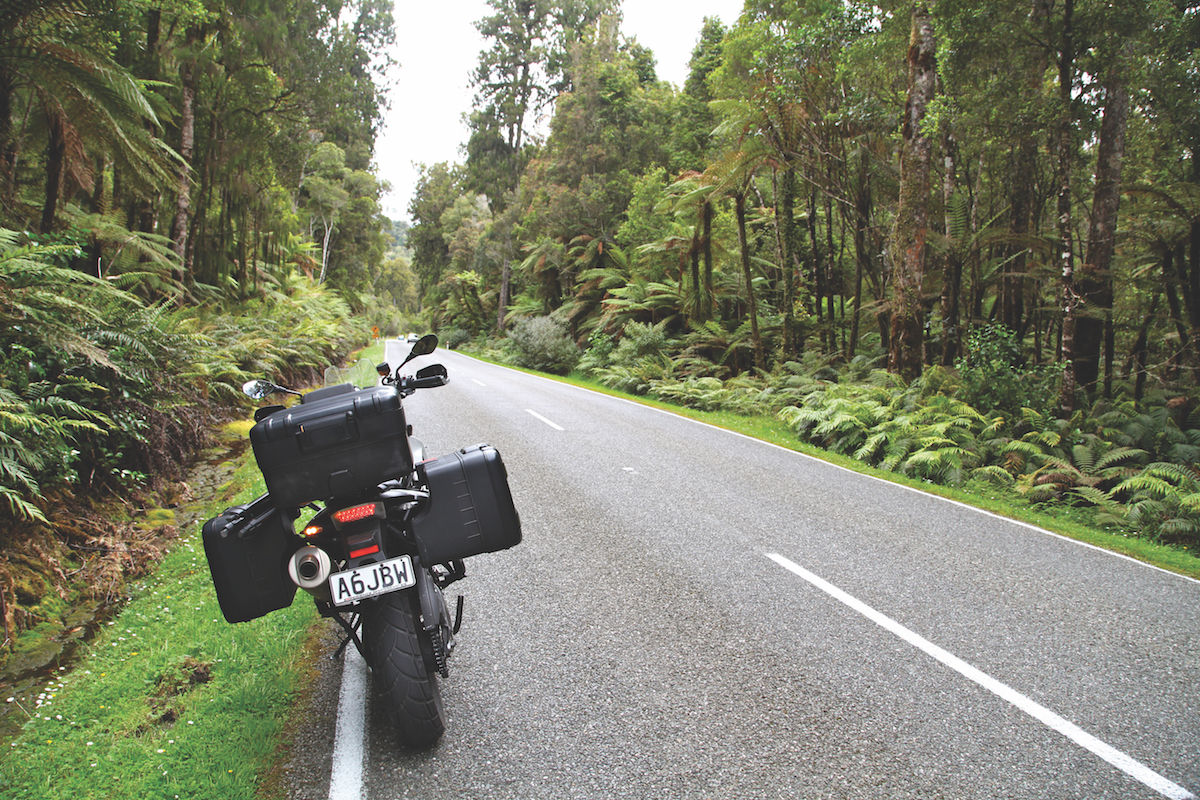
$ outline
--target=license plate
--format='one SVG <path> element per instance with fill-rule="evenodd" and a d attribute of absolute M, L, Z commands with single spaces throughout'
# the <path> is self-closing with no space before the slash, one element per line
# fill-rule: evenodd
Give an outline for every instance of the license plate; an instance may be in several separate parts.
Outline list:
<path fill-rule="evenodd" d="M 344 605 L 368 598 L 414 586 L 416 581 L 411 558 L 407 554 L 385 561 L 362 566 L 355 569 L 333 574 L 329 579 L 329 588 L 335 605 Z"/>

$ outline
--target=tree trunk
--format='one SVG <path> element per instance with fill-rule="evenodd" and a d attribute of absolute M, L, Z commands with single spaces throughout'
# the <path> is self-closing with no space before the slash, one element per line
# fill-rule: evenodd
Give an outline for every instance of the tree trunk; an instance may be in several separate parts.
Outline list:
<path fill-rule="evenodd" d="M 1108 88 L 1108 95 L 1098 143 L 1094 198 L 1085 259 L 1076 286 L 1077 293 L 1087 312 L 1077 316 L 1075 336 L 1074 369 L 1077 386 L 1094 391 L 1099 378 L 1099 360 L 1107 322 L 1112 309 L 1113 293 L 1111 270 L 1122 180 L 1122 167 L 1129 102 L 1129 94 L 1123 80 L 1117 78 Z"/>
<path fill-rule="evenodd" d="M 714 270 L 712 243 L 712 222 L 714 214 L 714 207 L 706 196 L 702 208 L 702 253 L 704 269 L 704 286 L 702 319 L 707 321 L 713 318 L 715 298 L 713 288 L 713 268 Z"/>
<path fill-rule="evenodd" d="M 1131 370 L 1135 375 L 1135 402 L 1140 402 L 1144 394 L 1145 382 L 1148 374 L 1146 368 L 1148 361 L 1148 335 L 1155 319 L 1157 309 L 1161 296 L 1161 292 L 1156 292 L 1151 301 L 1148 312 L 1143 319 L 1139 332 L 1131 353 Z"/>
<path fill-rule="evenodd" d="M 953 366 L 958 355 L 960 334 L 959 323 L 959 311 L 963 257 L 963 241 L 952 242 L 946 253 L 943 263 L 943 278 L 940 305 L 942 324 L 942 347 L 940 363 L 944 366 Z M 947 233 L 953 229 L 952 214 L 952 199 L 957 189 L 956 160 L 957 151 L 954 134 L 948 130 L 944 137 L 944 156 L 943 201 Z M 969 230 L 962 233 L 967 236 Z"/>
<path fill-rule="evenodd" d="M 868 161 L 865 147 L 860 156 L 859 175 L 859 182 L 854 192 L 854 217 L 855 271 L 854 299 L 851 325 L 850 340 L 847 346 L 847 359 L 853 359 L 857 352 L 861 311 L 861 297 L 863 286 L 864 273 L 869 270 L 872 255 L 868 236 L 872 206 L 870 191 Z"/>
<path fill-rule="evenodd" d="M 182 160 L 178 172 L 176 208 L 171 233 L 172 249 L 178 258 L 181 271 L 185 260 L 189 227 L 191 167 L 194 143 L 196 77 L 196 60 L 190 55 L 185 58 L 181 70 L 180 143 L 179 154 Z M 200 32 L 193 27 L 187 33 L 187 43 L 191 45 L 200 39 Z M 179 274 L 178 278 L 183 279 L 185 275 Z"/>
<path fill-rule="evenodd" d="M 937 83 L 936 48 L 932 19 L 927 3 L 920 3 L 913 8 L 912 30 L 908 51 L 908 89 L 901 156 L 900 197 L 894 232 L 894 292 L 888 369 L 908 381 L 914 380 L 922 371 L 923 304 L 922 295 L 928 226 L 928 199 L 930 184 L 931 139 L 922 128 L 928 107 L 934 98 Z"/>
<path fill-rule="evenodd" d="M 698 221 L 693 229 L 693 235 L 690 250 L 690 273 L 693 292 L 691 304 L 691 318 L 696 321 L 702 321 L 703 309 L 700 269 L 701 230 L 702 222 Z"/>
<path fill-rule="evenodd" d="M 0 64 L 0 209 L 8 210 L 12 209 L 15 194 L 16 166 L 19 150 L 17 141 L 13 131 L 12 120 L 13 83 L 10 75 Z"/>
<path fill-rule="evenodd" d="M 1181 251 L 1177 261 L 1185 310 L 1191 331 L 1189 337 L 1181 337 L 1184 361 L 1190 363 L 1196 382 L 1200 384 L 1200 217 L 1193 216 L 1190 226 L 1188 248 L 1186 258 Z M 1191 151 L 1192 171 L 1192 184 L 1200 184 L 1200 164 L 1196 163 L 1200 155 L 1200 148 L 1194 146 Z"/>
<path fill-rule="evenodd" d="M 47 150 L 45 197 L 40 227 L 41 233 L 46 234 L 53 230 L 59 198 L 61 193 L 66 146 L 64 122 L 59 116 L 53 116 L 49 121 L 49 138 Z"/>
<path fill-rule="evenodd" d="M 1059 264 L 1061 271 L 1061 298 L 1063 313 L 1060 363 L 1063 369 L 1063 377 L 1060 392 L 1060 408 L 1065 417 L 1074 412 L 1076 383 L 1074 365 L 1077 296 L 1074 285 L 1074 260 L 1072 236 L 1071 188 L 1071 171 L 1073 147 L 1071 101 L 1073 78 L 1073 42 L 1072 21 L 1074 0 L 1064 0 L 1064 13 L 1059 64 L 1059 121 L 1057 135 L 1058 158 L 1056 180 L 1058 189 L 1057 206 L 1057 224 L 1059 252 Z"/>
<path fill-rule="evenodd" d="M 817 222 L 816 190 L 812 189 L 808 195 L 808 213 L 807 224 L 809 239 L 812 249 L 812 293 L 820 346 L 825 353 L 833 352 L 828 343 L 828 332 L 825 326 L 823 300 L 825 290 L 823 270 L 823 254 L 818 244 L 820 240 Z"/>
<path fill-rule="evenodd" d="M 826 192 L 825 199 L 825 211 L 828 258 L 825 263 L 824 273 L 825 277 L 824 286 L 826 301 L 826 317 L 829 330 L 829 343 L 827 352 L 831 354 L 836 353 L 838 349 L 837 338 L 837 326 L 835 322 L 835 301 L 834 296 L 840 286 L 840 281 L 836 280 L 836 267 L 840 262 L 841 249 L 835 250 L 832 200 L 830 194 Z M 844 241 L 844 226 L 841 240 Z M 830 186 L 833 186 L 831 177 Z"/>
<path fill-rule="evenodd" d="M 735 205 L 737 220 L 739 247 L 744 277 L 746 284 L 752 338 L 755 354 L 755 366 L 761 371 L 765 371 L 765 361 L 761 337 L 758 325 L 756 297 L 753 286 L 753 280 L 749 247 L 746 227 L 745 194 L 739 190 L 735 195 Z"/>
<path fill-rule="evenodd" d="M 1011 186 L 1011 205 L 1009 231 L 1018 242 L 1006 248 L 1008 257 L 1001 277 L 999 297 L 1001 322 L 1020 337 L 1027 324 L 1025 317 L 1025 294 L 1027 273 L 1028 247 L 1020 240 L 1030 232 L 1037 172 L 1038 137 L 1036 132 L 1040 128 L 1034 113 L 1027 113 L 1017 120 L 1019 141 L 1016 148 Z M 1029 46 L 1021 49 L 1021 53 L 1030 60 L 1023 70 L 1025 89 L 1031 99 L 1040 96 L 1047 64 L 1045 47 Z M 1033 0 L 1029 17 L 1032 26 L 1035 30 L 1044 25 L 1050 11 L 1045 0 Z"/>
<path fill-rule="evenodd" d="M 796 177 L 794 168 L 789 166 L 784 170 L 780 195 L 777 199 L 777 232 L 780 248 L 780 267 L 783 271 L 784 283 L 784 352 L 790 358 L 795 358 L 801 350 L 797 337 L 795 314 L 795 307 L 797 290 L 796 271 L 794 208 L 796 192 Z"/>

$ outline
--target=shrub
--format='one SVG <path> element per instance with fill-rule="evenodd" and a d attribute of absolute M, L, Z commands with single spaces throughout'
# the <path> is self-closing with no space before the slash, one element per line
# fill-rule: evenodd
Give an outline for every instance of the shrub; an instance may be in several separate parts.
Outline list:
<path fill-rule="evenodd" d="M 592 374 L 603 384 L 614 389 L 640 395 L 648 393 L 652 387 L 652 382 L 671 379 L 675 376 L 676 364 L 669 355 L 673 342 L 666 337 L 664 324 L 650 325 L 629 321 L 622 330 L 622 336 L 616 347 L 608 354 L 606 366 L 591 367 Z"/>
<path fill-rule="evenodd" d="M 600 370 L 609 366 L 616 344 L 613 337 L 598 328 L 592 332 L 588 340 L 588 348 L 584 353 L 578 365 L 579 370 L 585 375 L 594 375 Z"/>
<path fill-rule="evenodd" d="M 966 354 L 955 363 L 962 376 L 960 398 L 984 414 L 995 410 L 1017 415 L 1023 407 L 1043 412 L 1052 407 L 1058 397 L 1055 388 L 1058 372 L 1052 365 L 1037 366 L 1025 364 L 1015 334 L 1003 325 L 989 324 L 973 330 L 967 339 Z"/>
<path fill-rule="evenodd" d="M 513 361 L 517 365 L 525 368 L 562 375 L 568 374 L 579 361 L 580 354 L 565 325 L 550 317 L 537 317 L 520 320 L 508 336 L 514 350 Z"/>
<path fill-rule="evenodd" d="M 442 335 L 443 344 L 447 349 L 454 350 L 471 341 L 472 337 L 470 332 L 464 328 L 458 327 L 446 330 Z"/>
<path fill-rule="evenodd" d="M 1159 462 L 1150 464 L 1138 474 L 1128 478 L 1112 489 L 1108 496 L 1115 499 L 1127 497 L 1124 522 L 1143 537 L 1158 541 L 1195 545 L 1200 542 L 1200 472 L 1196 468 L 1172 463 Z"/>

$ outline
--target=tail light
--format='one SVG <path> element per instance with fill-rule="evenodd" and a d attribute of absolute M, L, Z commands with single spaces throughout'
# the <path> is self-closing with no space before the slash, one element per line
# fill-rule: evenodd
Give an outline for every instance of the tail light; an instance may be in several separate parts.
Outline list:
<path fill-rule="evenodd" d="M 372 502 L 341 509 L 332 515 L 336 527 L 340 528 L 344 525 L 373 517 L 382 518 L 386 516 L 383 505 L 377 502 Z"/>

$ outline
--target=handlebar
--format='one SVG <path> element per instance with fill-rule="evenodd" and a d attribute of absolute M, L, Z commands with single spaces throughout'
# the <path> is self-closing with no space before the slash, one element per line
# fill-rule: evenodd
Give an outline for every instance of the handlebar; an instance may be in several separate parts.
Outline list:
<path fill-rule="evenodd" d="M 401 376 L 393 374 L 387 374 L 386 365 L 379 365 L 382 384 L 397 386 L 402 397 L 407 397 L 418 389 L 431 388 L 446 385 L 449 381 L 448 373 L 444 365 L 436 364 L 422 368 L 414 376 Z"/>

